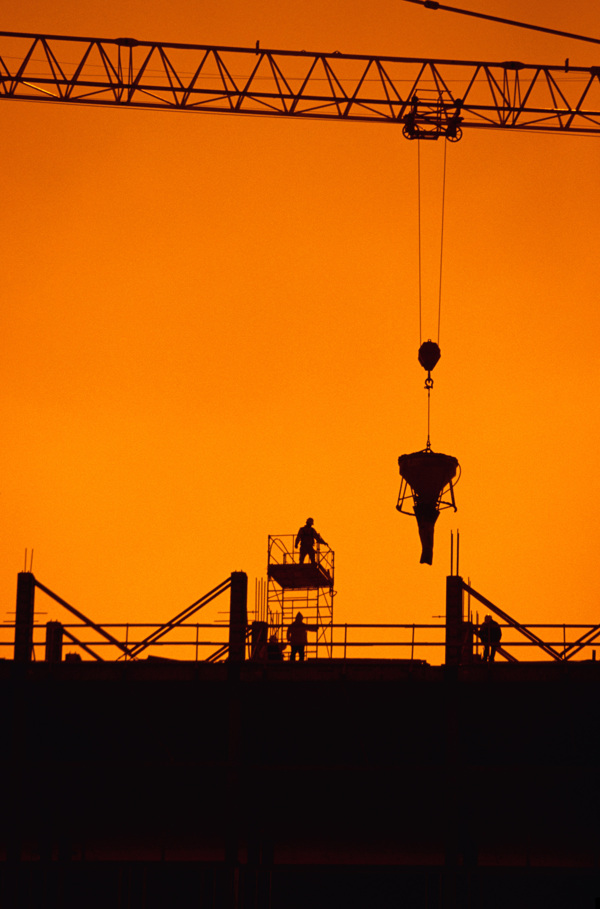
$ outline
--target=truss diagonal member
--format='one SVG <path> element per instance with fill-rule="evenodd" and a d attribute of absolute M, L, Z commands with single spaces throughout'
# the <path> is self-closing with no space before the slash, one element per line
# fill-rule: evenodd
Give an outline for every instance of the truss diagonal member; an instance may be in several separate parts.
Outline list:
<path fill-rule="evenodd" d="M 582 106 L 595 81 L 600 81 L 600 71 L 598 67 L 594 67 L 591 71 L 590 76 L 577 104 L 576 105 L 573 111 L 573 115 L 569 124 L 570 126 L 576 114 L 586 118 L 592 119 L 593 115 L 592 112 L 587 112 L 582 110 Z"/>
<path fill-rule="evenodd" d="M 407 99 L 411 99 L 410 100 L 412 104 L 414 97 L 417 93 L 421 79 L 427 80 L 424 75 L 427 70 L 427 61 L 421 61 L 421 65 L 419 71 L 407 93 Z"/>
<path fill-rule="evenodd" d="M 500 646 L 497 647 L 497 652 L 502 656 L 509 662 L 518 662 L 518 659 L 512 654 Z"/>
<path fill-rule="evenodd" d="M 239 109 L 240 94 L 240 90 L 230 72 L 225 61 L 220 53 L 215 50 L 214 55 L 215 64 L 219 74 L 223 88 L 223 94 L 228 98 L 231 111 Z"/>
<path fill-rule="evenodd" d="M 256 77 L 258 72 L 262 65 L 264 60 L 267 59 L 272 63 L 271 55 L 267 52 L 261 52 L 255 64 L 247 78 L 245 83 L 241 89 L 239 95 L 235 108 L 239 110 L 244 100 L 255 93 L 250 90 Z"/>
<path fill-rule="evenodd" d="M 170 90 L 172 93 L 175 105 L 180 107 L 182 102 L 184 87 L 183 83 L 173 64 L 169 58 L 164 48 L 159 48 L 158 50 L 165 74 L 168 81 Z"/>
<path fill-rule="evenodd" d="M 307 73 L 301 85 L 295 95 L 289 110 L 289 114 L 296 114 L 298 105 L 304 96 L 304 92 L 310 81 L 316 68 L 318 60 L 320 59 L 320 55 L 315 55 L 312 59 Z"/>
<path fill-rule="evenodd" d="M 456 102 L 454 98 L 451 90 L 446 83 L 438 66 L 431 65 L 431 76 L 436 88 L 438 95 L 439 103 L 445 105 L 455 106 Z"/>
<path fill-rule="evenodd" d="M 228 652 L 229 648 L 229 643 L 223 645 L 214 652 L 208 657 L 206 658 L 205 662 L 209 662 L 212 663 L 216 662 Z"/>
<path fill-rule="evenodd" d="M 375 63 L 381 86 L 385 95 L 386 101 L 389 106 L 390 112 L 389 119 L 400 119 L 405 113 L 408 106 L 408 101 L 402 97 L 380 60 L 375 61 L 371 60 L 361 79 L 360 86 L 367 75 L 372 64 Z M 397 118 L 394 113 L 394 103 L 399 104 L 400 108 Z"/>
<path fill-rule="evenodd" d="M 561 656 L 554 648 L 547 644 L 533 632 L 529 630 L 526 626 L 522 625 L 482 595 L 463 582 L 463 589 L 502 619 L 526 637 L 533 643 L 540 647 L 545 652 L 557 661 L 561 661 Z"/>
<path fill-rule="evenodd" d="M 341 102 L 349 102 L 349 98 L 343 86 L 334 71 L 327 58 L 323 58 L 323 64 L 332 99 L 334 103 L 339 117 L 347 116 L 349 105 L 348 103 L 344 104 Z"/>
<path fill-rule="evenodd" d="M 43 40 L 42 45 L 48 66 L 55 84 L 60 95 L 64 95 L 60 88 L 69 82 L 49 43 L 47 40 Z"/>
<path fill-rule="evenodd" d="M 508 125 L 510 113 L 514 110 L 510 95 L 510 74 L 505 68 L 502 73 L 502 87 L 489 65 L 483 65 L 483 70 L 496 116 L 498 124 L 504 126 Z M 514 80 L 513 91 L 513 97 L 516 97 L 519 92 L 519 83 L 518 78 Z"/>
<path fill-rule="evenodd" d="M 230 646 L 229 641 L 221 646 L 209 656 L 206 658 L 205 662 L 215 663 L 222 657 L 223 657 L 229 652 Z M 252 632 L 251 627 L 246 630 L 245 640 L 248 641 L 251 636 Z"/>
<path fill-rule="evenodd" d="M 118 61 L 116 69 L 106 49 L 102 43 L 98 41 L 97 47 L 108 82 L 106 88 L 112 91 L 115 103 L 122 103 L 125 93 L 125 83 L 123 77 L 121 58 L 121 47 L 118 48 Z M 127 100 L 131 100 L 131 92 L 130 90 Z M 82 85 L 87 84 L 82 81 Z M 128 53 L 131 54 L 131 48 Z"/>
<path fill-rule="evenodd" d="M 514 109 L 513 124 L 517 126 L 517 121 L 522 118 L 524 114 L 533 112 L 540 113 L 539 109 L 534 105 L 530 105 L 529 101 L 538 85 L 545 82 L 546 87 L 548 88 L 552 103 L 552 107 L 543 112 L 546 116 L 558 120 L 560 126 L 559 112 L 556 108 L 556 99 L 550 83 L 551 75 L 547 70 L 537 68 L 533 75 L 528 86 L 521 97 L 520 93 L 519 101 L 514 97 L 512 104 Z M 568 104 L 564 98 L 567 109 L 564 113 L 568 113 Z M 516 80 L 520 80 L 518 71 L 516 74 Z"/>
<path fill-rule="evenodd" d="M 129 73 L 127 89 L 127 100 L 134 103 L 134 96 L 137 91 L 143 91 L 145 87 L 140 84 L 142 79 L 145 75 L 151 61 L 154 63 L 157 55 L 160 59 L 164 73 L 168 81 L 171 82 L 167 69 L 168 65 L 168 61 L 165 53 L 162 47 L 158 46 L 150 48 L 134 76 L 133 58 L 132 60 L 133 48 L 128 48 L 129 58 Z M 173 89 L 172 83 L 169 88 Z M 122 49 L 119 48 L 119 55 Z M 164 105 L 168 105 L 167 100 Z"/>
<path fill-rule="evenodd" d="M 272 54 L 268 54 L 268 58 L 273 78 L 278 90 L 281 101 L 282 111 L 287 112 L 290 99 L 293 95 L 293 91 L 291 86 L 282 70 Z"/>
<path fill-rule="evenodd" d="M 25 54 L 20 65 L 14 74 L 4 78 L 3 81 L 10 82 L 7 93 L 8 97 L 14 97 L 18 85 L 25 81 L 25 72 L 33 56 L 34 51 L 38 45 L 42 41 L 41 37 L 35 37 L 28 50 Z"/>
<path fill-rule="evenodd" d="M 100 54 L 102 55 L 102 50 L 98 42 L 89 42 L 78 64 L 69 81 L 65 95 L 68 99 L 72 94 L 80 78 L 82 72 L 90 56 L 93 47 L 96 46 Z"/>
<path fill-rule="evenodd" d="M 583 647 L 590 644 L 600 636 L 600 625 L 597 625 L 592 628 L 587 630 L 579 639 L 566 647 L 561 654 L 562 658 L 568 660 L 577 653 L 581 651 Z"/>
<path fill-rule="evenodd" d="M 62 627 L 62 631 L 64 635 L 70 639 L 70 640 L 89 654 L 97 661 L 104 661 L 103 658 L 94 651 L 86 644 L 80 640 L 63 626 Z"/>
<path fill-rule="evenodd" d="M 182 107 L 188 106 L 193 109 L 194 102 L 189 100 L 191 96 L 196 90 L 196 84 L 203 73 L 203 69 L 209 56 L 210 51 L 205 48 L 201 59 L 188 82 L 188 84 L 182 97 Z"/>
<path fill-rule="evenodd" d="M 145 649 L 157 641 L 166 634 L 189 618 L 197 611 L 206 605 L 226 590 L 231 586 L 231 578 L 229 577 L 173 618 L 151 633 L 142 641 L 130 648 L 129 653 L 129 657 L 136 657 Z"/>
<path fill-rule="evenodd" d="M 129 654 L 129 650 L 126 645 L 119 641 L 101 626 L 94 622 L 44 585 L 35 578 L 35 586 L 41 590 L 86 624 L 121 650 L 124 654 Z"/>
<path fill-rule="evenodd" d="M 556 80 L 551 72 L 547 71 L 545 73 L 547 86 L 555 108 L 556 108 L 556 116 L 559 124 L 562 128 L 566 128 L 572 121 L 574 113 L 571 109 L 570 105 L 565 95 L 562 91 Z"/>

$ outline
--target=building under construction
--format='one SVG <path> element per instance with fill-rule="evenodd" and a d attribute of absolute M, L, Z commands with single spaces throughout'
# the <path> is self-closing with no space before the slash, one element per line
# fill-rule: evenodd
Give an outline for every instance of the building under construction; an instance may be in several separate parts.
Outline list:
<path fill-rule="evenodd" d="M 3 907 L 209 907 L 213 909 L 297 909 L 333 906 L 424 909 L 529 907 L 591 909 L 600 890 L 600 799 L 598 795 L 600 662 L 589 658 L 597 627 L 559 651 L 513 620 L 506 621 L 538 648 L 539 661 L 516 659 L 506 647 L 494 663 L 479 659 L 465 594 L 495 608 L 456 575 L 447 577 L 444 663 L 435 666 L 418 659 L 336 658 L 324 639 L 303 664 L 252 657 L 264 623 L 287 621 L 285 596 L 328 608 L 330 561 L 313 581 L 324 587 L 301 589 L 296 565 L 281 573 L 286 548 L 275 539 L 268 583 L 284 582 L 267 595 L 267 616 L 249 621 L 246 574 L 235 571 L 217 593 L 230 592 L 228 639 L 217 660 L 144 659 L 131 643 L 123 659 L 61 659 L 61 625 L 48 623 L 45 660 L 32 661 L 36 590 L 48 591 L 29 571 L 19 574 L 13 653 L 0 663 L 1 710 L 4 718 L 2 844 L 0 903 Z"/>

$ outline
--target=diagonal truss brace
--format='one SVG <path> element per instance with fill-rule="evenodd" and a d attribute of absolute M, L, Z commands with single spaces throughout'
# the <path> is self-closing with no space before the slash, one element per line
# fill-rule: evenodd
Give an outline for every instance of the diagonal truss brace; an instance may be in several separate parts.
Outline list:
<path fill-rule="evenodd" d="M 48 588 L 36 579 L 34 579 L 35 586 L 70 612 L 118 648 L 125 654 L 129 655 L 129 650 L 126 645 L 119 641 L 102 627 L 86 616 Z M 65 629 L 63 629 L 69 637 L 75 640 Z M 98 655 L 93 654 L 96 659 L 101 659 Z M 80 644 L 85 649 L 84 645 Z"/>
<path fill-rule="evenodd" d="M 463 590 L 467 592 L 499 617 L 505 622 L 513 627 L 532 642 L 538 646 L 547 654 L 557 661 L 562 660 L 562 655 L 557 652 L 552 646 L 547 644 L 537 635 L 525 626 L 521 624 L 495 605 L 485 597 L 463 582 Z"/>
<path fill-rule="evenodd" d="M 63 625 L 62 630 L 63 635 L 67 637 L 72 642 L 89 654 L 97 661 L 104 661 L 102 657 L 93 650 L 90 646 L 85 643 L 81 641 L 73 634 L 67 629 Z"/>
<path fill-rule="evenodd" d="M 569 660 L 578 653 L 585 647 L 600 637 L 600 625 L 597 625 L 589 629 L 576 641 L 567 646 L 563 651 L 561 655 L 562 659 Z"/>
<path fill-rule="evenodd" d="M 196 612 L 231 587 L 231 576 L 203 596 L 170 620 L 151 633 L 142 641 L 130 648 L 127 655 L 131 658 L 136 658 L 145 649 L 155 643 L 162 637 L 191 617 Z"/>

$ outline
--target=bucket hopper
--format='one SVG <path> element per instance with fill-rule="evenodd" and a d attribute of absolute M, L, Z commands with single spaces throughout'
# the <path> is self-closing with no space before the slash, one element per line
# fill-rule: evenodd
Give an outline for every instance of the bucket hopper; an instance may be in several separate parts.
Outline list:
<path fill-rule="evenodd" d="M 432 565 L 434 526 L 441 509 L 451 507 L 456 511 L 453 488 L 460 475 L 458 460 L 452 456 L 434 452 L 429 447 L 424 450 L 400 456 L 398 460 L 402 481 L 396 509 L 402 513 L 416 515 L 422 550 L 420 562 Z"/>

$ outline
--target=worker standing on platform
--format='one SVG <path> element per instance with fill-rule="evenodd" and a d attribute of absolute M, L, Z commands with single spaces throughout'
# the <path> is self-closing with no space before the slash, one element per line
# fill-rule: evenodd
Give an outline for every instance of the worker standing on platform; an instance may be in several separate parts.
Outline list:
<path fill-rule="evenodd" d="M 305 657 L 305 647 L 307 643 L 307 631 L 318 631 L 319 625 L 308 625 L 304 623 L 302 614 L 298 612 L 294 621 L 287 629 L 287 638 L 291 645 L 291 649 L 290 660 L 295 662 L 297 654 L 300 661 L 304 661 Z"/>
<path fill-rule="evenodd" d="M 305 525 L 300 528 L 296 537 L 295 546 L 300 548 L 300 563 L 302 565 L 307 555 L 309 557 L 312 564 L 315 564 L 316 556 L 314 547 L 315 542 L 319 544 L 328 545 L 313 527 L 314 521 L 309 517 L 306 521 Z"/>
<path fill-rule="evenodd" d="M 494 661 L 497 650 L 499 646 L 502 635 L 501 627 L 490 615 L 486 615 L 483 623 L 477 629 L 477 634 L 480 638 L 484 646 L 483 662 Z"/>

